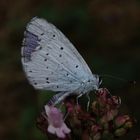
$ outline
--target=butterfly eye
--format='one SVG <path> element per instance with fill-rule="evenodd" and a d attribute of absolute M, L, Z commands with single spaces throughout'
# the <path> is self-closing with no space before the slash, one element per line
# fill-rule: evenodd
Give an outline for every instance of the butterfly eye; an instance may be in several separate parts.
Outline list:
<path fill-rule="evenodd" d="M 53 34 L 53 37 L 55 37 L 55 34 Z"/>

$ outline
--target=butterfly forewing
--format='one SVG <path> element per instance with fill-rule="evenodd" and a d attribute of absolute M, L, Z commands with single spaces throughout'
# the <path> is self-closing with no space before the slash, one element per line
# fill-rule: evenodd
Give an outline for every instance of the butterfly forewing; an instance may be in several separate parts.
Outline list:
<path fill-rule="evenodd" d="M 35 88 L 55 91 L 62 92 L 80 92 L 82 91 L 78 88 L 84 88 L 82 83 L 89 78 L 93 80 L 95 79 L 86 63 L 79 53 L 78 52 L 70 42 L 55 26 L 49 23 L 45 20 L 37 18 L 33 18 L 29 24 L 27 26 L 24 36 L 23 44 L 22 49 L 22 61 L 24 69 L 28 78 L 30 82 Z"/>

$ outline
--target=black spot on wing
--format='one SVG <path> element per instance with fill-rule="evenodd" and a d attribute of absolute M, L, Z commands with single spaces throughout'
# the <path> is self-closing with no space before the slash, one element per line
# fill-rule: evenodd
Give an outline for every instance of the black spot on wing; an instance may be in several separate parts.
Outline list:
<path fill-rule="evenodd" d="M 90 82 L 90 80 L 87 81 Z"/>
<path fill-rule="evenodd" d="M 63 50 L 65 48 L 62 47 L 59 49 Z"/>
<path fill-rule="evenodd" d="M 37 85 L 36 81 L 34 84 L 35 85 Z"/>
<path fill-rule="evenodd" d="M 47 81 L 45 82 L 49 84 L 51 82 Z"/>
<path fill-rule="evenodd" d="M 74 66 L 77 68 L 78 68 L 78 65 Z"/>

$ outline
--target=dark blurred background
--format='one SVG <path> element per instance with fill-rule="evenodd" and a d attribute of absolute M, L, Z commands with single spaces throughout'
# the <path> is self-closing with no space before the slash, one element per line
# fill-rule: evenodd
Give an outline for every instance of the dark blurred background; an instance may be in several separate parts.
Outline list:
<path fill-rule="evenodd" d="M 140 83 L 139 76 L 140 69 L 139 65 L 140 61 L 140 0 L 105 0 L 107 1 L 99 0 L 34 0 L 1 0 L 0 3 L 0 140 L 46 140 L 46 137 L 36 128 L 35 123 L 36 118 L 40 110 L 47 98 L 50 94 L 45 94 L 48 92 L 43 92 L 44 94 L 39 94 L 40 92 L 33 89 L 33 87 L 29 85 L 22 69 L 20 52 L 23 35 L 26 25 L 34 16 L 36 16 L 44 18 L 56 25 L 71 41 L 73 43 L 84 58 L 93 72 L 100 75 L 111 75 L 125 79 L 127 81 L 123 81 L 107 77 L 103 77 L 103 82 L 102 87 L 107 87 L 113 95 L 119 95 L 122 99 L 122 112 L 127 114 L 128 113 L 137 119 L 137 122 L 133 129 L 129 134 L 122 138 L 123 139 L 131 140 L 136 138 L 140 133 Z M 132 83 L 136 80 L 136 84 Z"/>

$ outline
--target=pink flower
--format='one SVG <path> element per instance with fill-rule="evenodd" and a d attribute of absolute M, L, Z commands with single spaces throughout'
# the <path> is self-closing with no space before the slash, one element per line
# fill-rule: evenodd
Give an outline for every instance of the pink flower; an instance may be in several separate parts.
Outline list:
<path fill-rule="evenodd" d="M 48 128 L 48 132 L 52 134 L 56 134 L 57 136 L 57 137 L 61 138 L 65 138 L 66 134 L 70 133 L 70 129 L 68 128 L 64 122 L 63 117 L 63 115 L 60 110 L 59 110 L 55 107 L 46 105 L 45 107 L 45 111 L 48 117 L 48 121 L 49 125 Z"/>
<path fill-rule="evenodd" d="M 118 116 L 115 120 L 115 123 L 117 127 L 119 127 L 123 125 L 127 122 L 131 122 L 131 118 L 127 115 L 120 115 L 122 116 Z"/>

